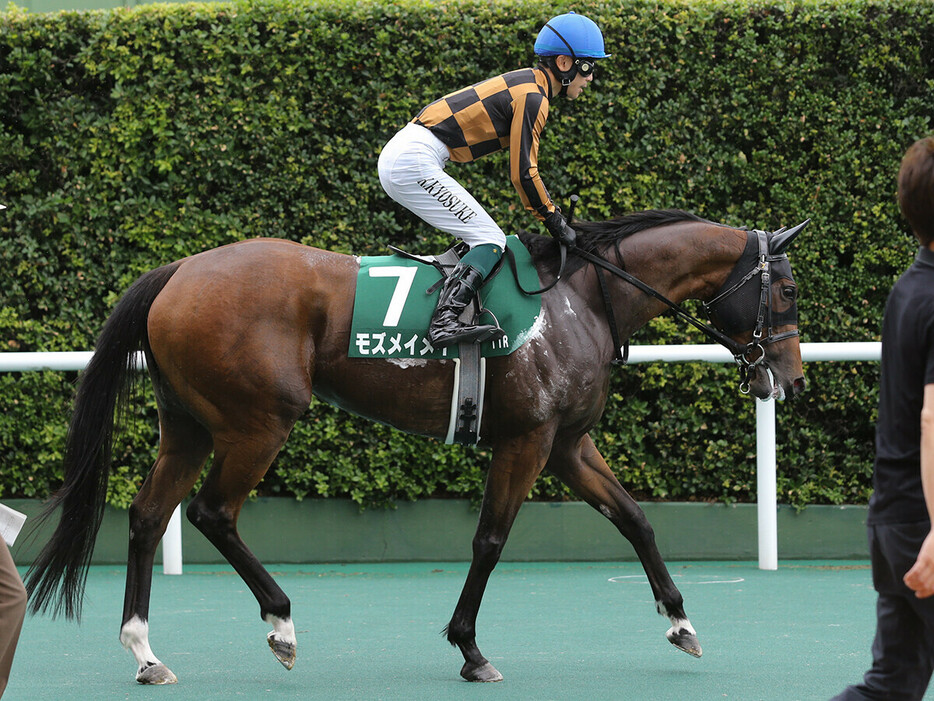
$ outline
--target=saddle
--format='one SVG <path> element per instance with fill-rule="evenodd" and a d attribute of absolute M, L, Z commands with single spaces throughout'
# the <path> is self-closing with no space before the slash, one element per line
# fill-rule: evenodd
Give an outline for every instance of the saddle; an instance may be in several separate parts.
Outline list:
<path fill-rule="evenodd" d="M 472 323 L 475 316 L 489 315 L 506 333 L 503 337 L 487 343 L 465 343 L 438 349 L 433 348 L 426 337 L 429 322 L 437 300 L 437 294 L 447 274 L 455 268 L 467 247 L 461 243 L 437 256 L 420 256 L 393 248 L 393 256 L 362 257 L 356 286 L 350 346 L 347 357 L 394 360 L 417 359 L 446 359 L 454 361 L 454 388 L 446 443 L 477 444 L 483 406 L 486 358 L 511 354 L 529 340 L 541 323 L 541 298 L 523 293 L 521 289 L 536 289 L 538 276 L 527 250 L 516 236 L 506 239 L 514 275 L 498 275 L 502 263 L 487 279 L 477 298 L 477 304 L 468 306 L 464 313 Z"/>

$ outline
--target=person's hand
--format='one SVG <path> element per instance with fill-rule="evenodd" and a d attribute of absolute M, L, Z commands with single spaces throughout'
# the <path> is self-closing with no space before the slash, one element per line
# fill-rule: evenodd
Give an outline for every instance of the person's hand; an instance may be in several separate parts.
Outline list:
<path fill-rule="evenodd" d="M 567 222 L 561 213 L 556 210 L 548 215 L 544 221 L 544 223 L 550 234 L 569 247 L 573 247 L 576 243 L 576 232 Z"/>
<path fill-rule="evenodd" d="M 915 563 L 909 571 L 904 575 L 904 581 L 907 586 L 914 591 L 917 598 L 927 598 L 934 594 L 934 532 L 931 532 L 924 540 Z"/>

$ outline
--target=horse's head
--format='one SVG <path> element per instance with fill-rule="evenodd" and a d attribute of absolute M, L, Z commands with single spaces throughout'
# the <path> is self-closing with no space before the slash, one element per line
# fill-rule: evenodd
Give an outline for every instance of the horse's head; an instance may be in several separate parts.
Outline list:
<path fill-rule="evenodd" d="M 759 231 L 749 232 L 745 249 L 722 287 L 710 302 L 704 303 L 705 310 L 715 326 L 739 345 L 733 350 L 743 378 L 741 389 L 761 399 L 795 397 L 805 389 L 797 325 L 797 289 L 786 252 L 788 246 L 807 224 L 808 220 L 790 229 L 783 229 L 770 233 Z"/>

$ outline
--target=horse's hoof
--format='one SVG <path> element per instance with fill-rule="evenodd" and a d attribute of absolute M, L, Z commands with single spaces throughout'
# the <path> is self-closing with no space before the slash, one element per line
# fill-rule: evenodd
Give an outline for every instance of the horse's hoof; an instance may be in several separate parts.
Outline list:
<path fill-rule="evenodd" d="M 670 643 L 679 649 L 697 658 L 702 657 L 702 650 L 697 637 L 695 633 L 684 628 L 675 629 L 673 626 L 666 634 L 666 637 Z"/>
<path fill-rule="evenodd" d="M 483 664 L 477 665 L 469 662 L 465 663 L 460 673 L 465 680 L 472 682 L 495 682 L 502 681 L 503 677 L 501 673 L 486 660 Z"/>
<path fill-rule="evenodd" d="M 176 675 L 163 664 L 157 663 L 139 670 L 136 679 L 140 684 L 153 685 L 170 684 L 174 684 L 178 681 Z"/>
<path fill-rule="evenodd" d="M 286 669 L 291 670 L 294 664 L 296 656 L 296 646 L 292 643 L 283 641 L 275 637 L 275 631 L 268 634 L 267 639 L 269 646 L 273 653 L 279 661 Z"/>

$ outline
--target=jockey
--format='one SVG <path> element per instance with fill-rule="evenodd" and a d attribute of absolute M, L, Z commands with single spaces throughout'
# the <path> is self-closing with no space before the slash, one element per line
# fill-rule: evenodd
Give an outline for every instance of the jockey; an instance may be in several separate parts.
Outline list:
<path fill-rule="evenodd" d="M 429 328 L 428 341 L 437 348 L 461 342 L 487 342 L 503 333 L 494 325 L 465 324 L 458 319 L 502 256 L 506 241 L 504 232 L 472 195 L 444 170 L 447 161 L 469 162 L 489 153 L 508 148 L 510 178 L 524 206 L 545 225 L 551 234 L 566 243 L 573 243 L 575 235 L 552 200 L 541 179 L 537 161 L 539 138 L 548 116 L 550 100 L 561 94 L 574 101 L 592 79 L 596 60 L 606 58 L 603 35 L 593 20 L 571 12 L 553 18 L 540 29 L 533 49 L 540 62 L 536 67 L 509 72 L 448 95 L 428 105 L 386 144 L 379 156 L 378 169 L 380 181 L 388 195 L 430 224 L 466 242 L 471 248 L 445 281 Z"/>

